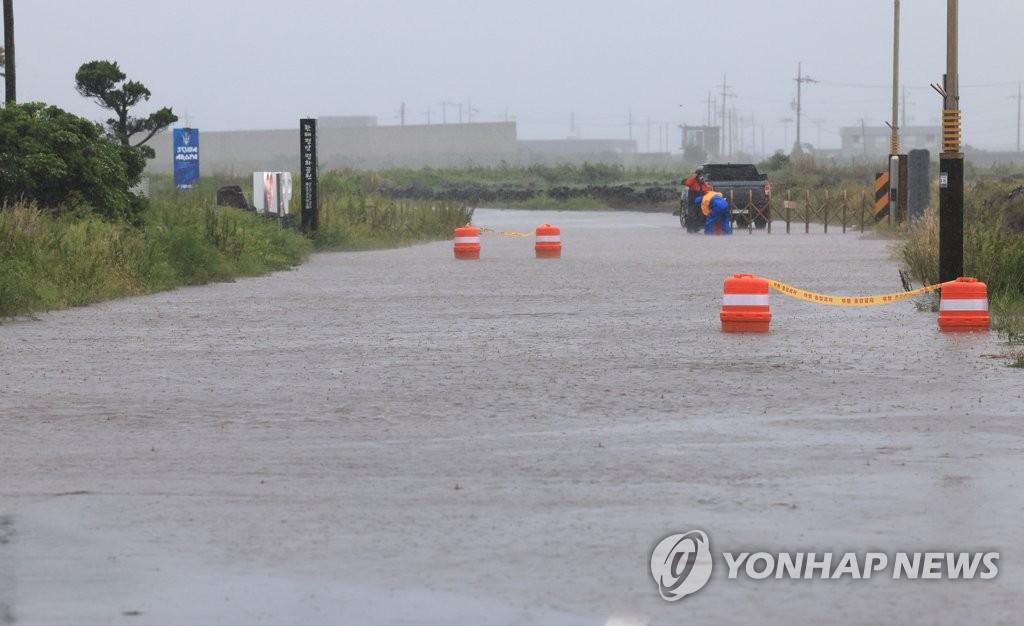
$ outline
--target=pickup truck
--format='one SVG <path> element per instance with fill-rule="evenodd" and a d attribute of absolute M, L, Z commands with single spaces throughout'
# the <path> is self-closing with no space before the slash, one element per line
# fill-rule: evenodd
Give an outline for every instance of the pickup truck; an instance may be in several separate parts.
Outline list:
<path fill-rule="evenodd" d="M 771 186 L 766 174 L 760 174 L 754 164 L 728 164 L 706 164 L 702 166 L 708 183 L 729 201 L 733 220 L 738 228 L 747 228 L 751 221 L 756 228 L 764 228 L 770 218 Z M 680 200 L 680 223 L 689 232 L 703 232 L 705 218 L 699 208 L 689 197 L 689 190 L 684 185 Z"/>

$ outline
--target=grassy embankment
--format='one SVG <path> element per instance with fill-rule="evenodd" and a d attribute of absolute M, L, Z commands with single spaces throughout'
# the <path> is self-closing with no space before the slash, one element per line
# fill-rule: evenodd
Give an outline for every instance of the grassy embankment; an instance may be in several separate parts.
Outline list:
<path fill-rule="evenodd" d="M 1015 367 L 1024 367 L 1024 189 L 1016 182 L 982 180 L 967 185 L 964 201 L 964 274 L 985 283 L 988 290 L 993 328 L 1006 337 L 1011 347 L 1010 356 Z M 936 210 L 931 210 L 912 230 L 897 250 L 898 256 L 914 280 L 924 284 L 938 283 L 939 243 L 939 221 Z M 918 302 L 920 307 L 937 311 L 938 297 L 934 293 Z"/>
<path fill-rule="evenodd" d="M 358 250 L 405 245 L 419 241 L 449 238 L 455 227 L 468 222 L 472 213 L 459 203 L 396 203 L 385 197 L 363 192 L 352 177 L 330 174 L 322 177 L 320 228 L 315 239 L 306 238 L 296 230 L 279 228 L 278 222 L 244 210 L 215 206 L 216 189 L 223 181 L 206 181 L 195 190 L 177 191 L 164 179 L 155 182 L 151 199 L 138 225 L 106 221 L 85 210 L 42 211 L 32 205 L 18 204 L 0 207 L 0 318 L 83 305 L 110 299 L 284 270 L 300 264 L 314 250 Z"/>

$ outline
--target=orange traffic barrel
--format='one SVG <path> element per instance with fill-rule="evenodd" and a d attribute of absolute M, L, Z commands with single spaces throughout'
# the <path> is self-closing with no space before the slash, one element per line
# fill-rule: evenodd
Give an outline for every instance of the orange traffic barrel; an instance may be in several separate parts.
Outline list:
<path fill-rule="evenodd" d="M 940 292 L 940 303 L 938 321 L 940 329 L 944 331 L 956 331 L 987 330 L 990 326 L 990 319 L 988 309 L 987 287 L 985 283 L 969 277 L 960 277 L 953 281 L 943 283 Z"/>
<path fill-rule="evenodd" d="M 454 232 L 454 254 L 456 259 L 480 259 L 480 232 L 479 228 L 467 224 L 466 226 L 456 228 Z"/>
<path fill-rule="evenodd" d="M 536 228 L 536 237 L 535 250 L 536 258 L 560 258 L 562 248 L 560 236 L 560 227 L 547 224 L 543 224 Z"/>
<path fill-rule="evenodd" d="M 769 287 L 768 280 L 749 274 L 738 274 L 725 279 L 722 310 L 720 315 L 723 332 L 768 332 L 771 318 L 768 291 Z"/>

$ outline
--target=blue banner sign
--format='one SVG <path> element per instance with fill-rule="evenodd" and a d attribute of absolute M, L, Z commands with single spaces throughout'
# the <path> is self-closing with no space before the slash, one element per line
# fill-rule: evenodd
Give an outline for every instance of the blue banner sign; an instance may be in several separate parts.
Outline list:
<path fill-rule="evenodd" d="M 191 188 L 199 179 L 199 130 L 194 128 L 174 128 L 173 133 L 174 159 L 174 183 L 177 188 Z"/>

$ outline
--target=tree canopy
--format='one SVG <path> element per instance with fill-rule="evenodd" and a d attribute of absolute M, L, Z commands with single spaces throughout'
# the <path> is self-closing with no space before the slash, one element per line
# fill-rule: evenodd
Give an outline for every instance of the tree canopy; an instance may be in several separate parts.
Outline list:
<path fill-rule="evenodd" d="M 149 146 L 143 145 L 156 134 L 172 125 L 178 118 L 169 107 L 164 107 L 145 117 L 136 117 L 131 114 L 131 109 L 151 97 L 151 91 L 138 81 L 128 80 L 116 62 L 97 60 L 82 64 L 75 76 L 77 90 L 82 96 L 94 99 L 101 107 L 111 110 L 115 116 L 106 121 L 107 132 L 124 146 L 131 146 L 137 148 L 145 158 L 152 158 L 156 155 Z M 142 138 L 132 144 L 132 137 L 140 134 Z"/>
<path fill-rule="evenodd" d="M 113 142 L 106 137 L 100 125 L 44 103 L 9 104 L 0 109 L 0 204 L 28 201 L 50 210 L 86 205 L 92 211 L 109 219 L 131 219 L 142 206 L 142 201 L 129 190 L 139 182 L 146 161 L 138 149 Z"/>

